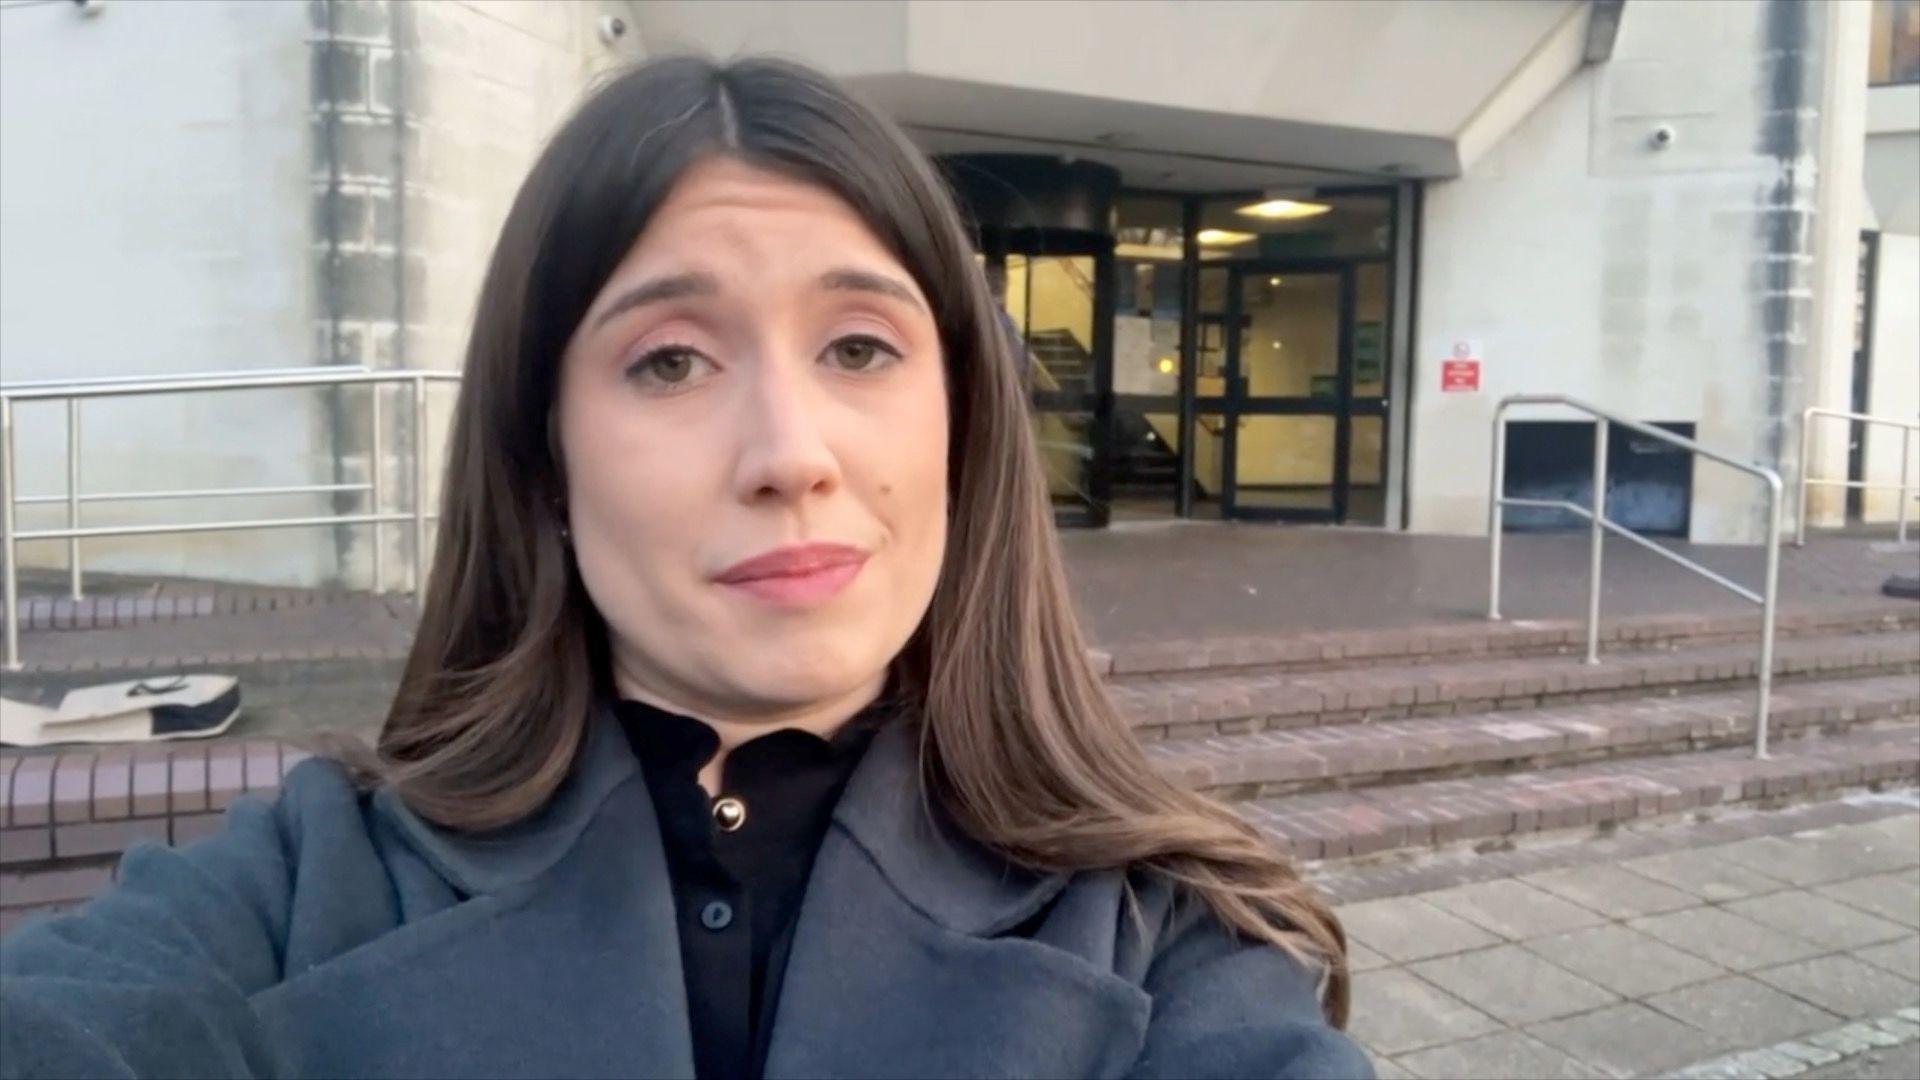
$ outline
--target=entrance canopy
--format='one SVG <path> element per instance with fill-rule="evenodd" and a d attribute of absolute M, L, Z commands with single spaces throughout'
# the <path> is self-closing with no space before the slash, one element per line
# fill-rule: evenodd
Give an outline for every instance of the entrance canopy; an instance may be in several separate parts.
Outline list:
<path fill-rule="evenodd" d="M 1182 191 L 1457 176 L 1580 65 L 1608 53 L 1620 0 L 1351 0 L 1342 3 L 1002 2 L 995 0 L 800 0 L 768 6 L 669 0 L 636 5 L 636 23 L 650 51 L 689 49 L 720 56 L 763 51 L 796 57 L 846 79 L 911 128 L 933 153 L 1014 152 L 1061 155 L 1111 164 L 1127 186 Z"/>

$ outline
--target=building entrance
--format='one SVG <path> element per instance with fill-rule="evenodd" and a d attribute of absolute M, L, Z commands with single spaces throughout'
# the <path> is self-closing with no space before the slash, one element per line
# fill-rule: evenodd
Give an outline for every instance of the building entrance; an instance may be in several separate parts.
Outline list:
<path fill-rule="evenodd" d="M 1220 417 L 1222 513 L 1231 518 L 1315 521 L 1379 520 L 1385 402 L 1382 325 L 1376 318 L 1362 318 L 1361 276 L 1368 264 L 1347 261 L 1291 260 L 1245 262 L 1227 270 L 1224 365 L 1221 375 L 1207 385 L 1195 405 Z M 1365 297 L 1370 316 L 1378 298 Z"/>
<path fill-rule="evenodd" d="M 1024 354 L 1036 434 L 1059 523 L 1102 526 L 1113 520 L 1194 517 L 1387 525 L 1397 513 L 1390 460 L 1396 363 L 1408 348 L 1406 272 L 1411 186 L 1204 195 L 1121 190 L 1115 171 L 1083 161 L 1016 155 L 959 155 L 942 159 L 974 220 L 980 261 Z"/>

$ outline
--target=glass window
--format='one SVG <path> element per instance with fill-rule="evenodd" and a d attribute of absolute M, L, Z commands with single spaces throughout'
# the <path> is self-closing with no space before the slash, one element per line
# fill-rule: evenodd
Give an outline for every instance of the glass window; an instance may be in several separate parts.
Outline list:
<path fill-rule="evenodd" d="M 1349 474 L 1345 522 L 1351 524 L 1379 526 L 1385 524 L 1384 447 L 1384 420 L 1380 415 L 1359 415 L 1352 417 L 1349 438 Z"/>
<path fill-rule="evenodd" d="M 1920 0 L 1875 0 L 1872 6 L 1869 63 L 1869 85 L 1884 85 L 1920 83 Z"/>
<path fill-rule="evenodd" d="M 1115 211 L 1115 293 L 1113 347 L 1113 389 L 1117 395 L 1173 396 L 1179 393 L 1180 333 L 1183 283 L 1181 205 L 1178 199 L 1137 195 L 1118 198 Z"/>
<path fill-rule="evenodd" d="M 1330 195 L 1301 192 L 1289 197 L 1272 193 L 1210 199 L 1202 204 L 1199 238 L 1202 260 L 1237 259 L 1271 259 L 1372 256 L 1390 253 L 1392 241 L 1392 193 L 1385 191 Z"/>
<path fill-rule="evenodd" d="M 1354 325 L 1352 330 L 1353 394 L 1356 398 L 1378 398 L 1386 395 L 1386 376 L 1390 318 L 1390 265 L 1385 263 L 1367 263 L 1355 267 Z"/>
<path fill-rule="evenodd" d="M 1341 274 L 1333 272 L 1291 272 L 1271 275 L 1248 275 L 1243 278 L 1242 312 L 1244 319 L 1239 352 L 1245 392 L 1250 397 L 1316 398 L 1330 403 L 1338 397 Z"/>
<path fill-rule="evenodd" d="M 1090 256 L 1008 256 L 1009 292 L 1017 286 L 1024 289 L 1024 302 L 1012 313 L 1018 325 L 1021 321 L 1032 362 L 1033 389 L 1040 391 L 1087 393 L 1093 390 L 1094 259 Z"/>
<path fill-rule="evenodd" d="M 1241 417 L 1237 440 L 1235 500 L 1240 506 L 1271 509 L 1326 511 L 1333 510 L 1333 484 L 1335 417 L 1328 415 L 1261 415 Z"/>

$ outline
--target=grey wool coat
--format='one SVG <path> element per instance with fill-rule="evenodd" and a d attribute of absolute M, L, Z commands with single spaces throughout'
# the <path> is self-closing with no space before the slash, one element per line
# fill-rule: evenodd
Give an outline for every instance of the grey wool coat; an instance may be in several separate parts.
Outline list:
<path fill-rule="evenodd" d="M 338 763 L 311 758 L 292 769 L 273 802 L 249 795 L 231 805 L 223 832 L 177 850 L 144 843 L 125 855 L 118 884 L 77 910 L 27 923 L 0 942 L 0 1076 L 144 1076 L 691 1077 L 693 1061 L 673 902 L 652 802 L 617 719 L 598 711 L 571 773 L 544 811 L 512 828 L 477 837 L 431 827 L 385 789 L 357 794 Z M 1120 874 L 1043 875 L 1019 871 L 924 814 L 911 728 L 894 723 L 878 735 L 837 806 L 802 903 L 766 1065 L 768 1077 L 1371 1077 L 1370 1065 L 1353 1043 L 1321 1021 L 1312 977 L 1280 951 L 1233 938 L 1194 904 L 1137 878 L 1145 929 L 1125 914 Z"/>

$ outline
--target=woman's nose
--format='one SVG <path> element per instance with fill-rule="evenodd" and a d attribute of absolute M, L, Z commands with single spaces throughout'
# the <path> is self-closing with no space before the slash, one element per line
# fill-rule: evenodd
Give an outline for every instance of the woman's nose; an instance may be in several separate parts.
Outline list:
<path fill-rule="evenodd" d="M 830 446 L 831 405 L 802 365 L 766 363 L 745 396 L 738 422 L 738 462 L 735 488 L 744 501 L 797 500 L 811 493 L 828 493 L 840 483 L 840 465 Z"/>

